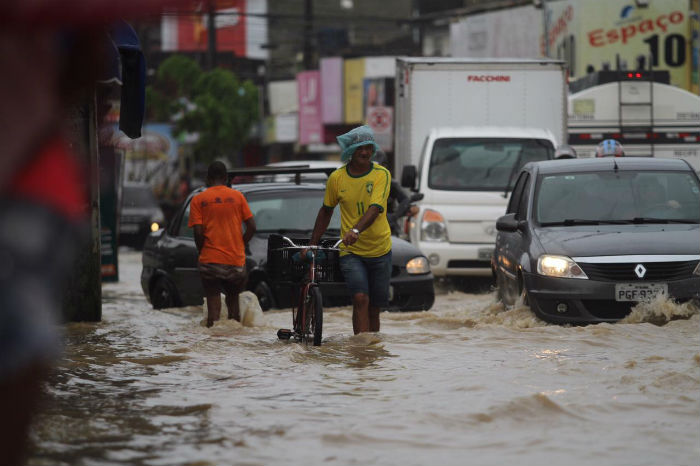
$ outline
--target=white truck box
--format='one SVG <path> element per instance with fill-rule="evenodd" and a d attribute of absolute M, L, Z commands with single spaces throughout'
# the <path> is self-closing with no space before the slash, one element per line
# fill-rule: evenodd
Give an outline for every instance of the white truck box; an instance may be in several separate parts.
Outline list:
<path fill-rule="evenodd" d="M 559 145 L 566 142 L 567 126 L 566 118 L 567 104 L 566 72 L 564 62 L 553 60 L 438 58 L 422 58 L 397 58 L 395 134 L 396 147 L 395 166 L 396 173 L 400 173 L 404 165 L 418 163 L 422 146 L 430 129 L 442 127 L 490 126 L 502 126 L 550 129 Z"/>
<path fill-rule="evenodd" d="M 429 259 L 434 276 L 491 275 L 490 261 L 495 241 L 495 221 L 505 213 L 509 191 L 518 169 L 527 161 L 551 158 L 557 145 L 566 141 L 566 70 L 563 62 L 554 60 L 418 58 L 397 58 L 395 136 L 396 145 L 395 172 L 402 173 L 402 183 L 424 194 L 410 232 L 410 238 Z"/>
<path fill-rule="evenodd" d="M 700 96 L 671 85 L 649 80 L 648 72 L 623 72 L 621 80 L 594 85 L 569 95 L 569 142 L 576 150 L 579 157 L 594 157 L 597 144 L 603 139 L 616 139 L 621 143 L 627 156 L 648 156 L 686 159 L 696 171 L 700 171 Z"/>

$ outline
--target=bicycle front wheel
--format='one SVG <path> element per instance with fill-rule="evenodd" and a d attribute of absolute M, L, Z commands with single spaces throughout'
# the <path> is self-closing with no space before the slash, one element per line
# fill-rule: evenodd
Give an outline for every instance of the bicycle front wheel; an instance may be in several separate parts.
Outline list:
<path fill-rule="evenodd" d="M 320 346 L 322 341 L 323 311 L 322 295 L 320 289 L 314 285 L 309 291 L 309 300 L 307 304 L 306 316 L 310 321 L 310 332 L 313 336 L 313 346 Z"/>

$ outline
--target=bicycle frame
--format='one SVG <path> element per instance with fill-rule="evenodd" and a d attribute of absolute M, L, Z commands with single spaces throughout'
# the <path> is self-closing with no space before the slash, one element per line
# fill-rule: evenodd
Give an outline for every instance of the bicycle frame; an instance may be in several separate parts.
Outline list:
<path fill-rule="evenodd" d="M 297 305 L 297 309 L 296 313 L 292 307 L 293 321 L 293 335 L 297 341 L 308 339 L 308 331 L 306 323 L 308 319 L 306 314 L 312 288 L 318 286 L 315 280 L 316 264 L 316 256 L 319 249 L 337 249 L 343 239 L 339 240 L 330 248 L 324 248 L 316 245 L 302 246 L 296 245 L 290 238 L 283 236 L 282 239 L 292 247 L 301 250 L 299 251 L 307 250 L 311 251 L 311 260 L 307 280 L 301 284 L 299 291 L 299 299 Z"/>

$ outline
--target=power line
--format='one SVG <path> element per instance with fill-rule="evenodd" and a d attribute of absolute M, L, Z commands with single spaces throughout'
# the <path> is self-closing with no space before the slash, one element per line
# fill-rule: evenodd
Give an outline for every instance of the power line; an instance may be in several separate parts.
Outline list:
<path fill-rule="evenodd" d="M 344 15 L 318 15 L 314 14 L 314 19 L 322 21 L 328 20 L 346 22 L 360 21 L 373 22 L 389 22 L 404 23 L 408 24 L 416 21 L 416 18 L 379 17 L 375 16 L 355 15 L 350 16 Z M 237 12 L 216 11 L 214 14 L 217 16 L 246 16 L 270 19 L 286 19 L 297 20 L 303 23 L 305 19 L 304 15 L 272 13 L 259 13 Z M 193 11 L 187 11 L 180 10 L 175 12 L 163 12 L 162 16 L 202 16 L 207 14 L 206 12 L 191 10 Z"/>

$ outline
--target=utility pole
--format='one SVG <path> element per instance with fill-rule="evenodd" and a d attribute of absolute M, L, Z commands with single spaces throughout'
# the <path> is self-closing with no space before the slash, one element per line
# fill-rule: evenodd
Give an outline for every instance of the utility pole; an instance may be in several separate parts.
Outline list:
<path fill-rule="evenodd" d="M 543 15 L 544 37 L 544 47 L 545 57 L 548 58 L 550 57 L 549 28 L 548 19 L 547 0 L 541 0 Z"/>
<path fill-rule="evenodd" d="M 412 0 L 412 16 L 414 20 L 412 27 L 412 37 L 414 46 L 414 50 L 416 50 L 418 56 L 423 55 L 423 33 L 424 23 L 420 19 L 421 14 L 420 9 L 420 5 L 419 0 Z"/>
<path fill-rule="evenodd" d="M 304 70 L 310 70 L 314 68 L 313 51 L 313 47 L 312 43 L 313 37 L 313 5 L 312 0 L 305 0 L 304 9 L 304 24 L 303 43 L 304 65 Z"/>
<path fill-rule="evenodd" d="M 208 70 L 213 70 L 217 65 L 217 56 L 216 21 L 216 14 L 214 0 L 209 0 L 208 3 L 207 26 L 207 37 L 208 41 L 207 54 L 207 66 Z"/>
<path fill-rule="evenodd" d="M 87 169 L 89 203 L 87 207 L 89 219 L 89 227 L 76 255 L 74 263 L 75 272 L 65 290 L 63 300 L 64 319 L 69 322 L 82 321 L 97 322 L 101 320 L 102 312 L 101 273 L 100 207 L 99 184 L 99 154 L 97 133 L 96 94 L 93 90 L 80 104 L 71 109 L 70 126 L 70 138 L 72 143 L 84 156 Z"/>

